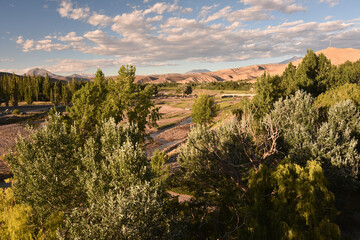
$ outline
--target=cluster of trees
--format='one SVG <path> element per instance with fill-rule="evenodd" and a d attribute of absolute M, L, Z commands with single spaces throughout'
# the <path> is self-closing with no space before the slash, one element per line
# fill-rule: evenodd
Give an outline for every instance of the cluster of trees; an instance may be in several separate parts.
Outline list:
<path fill-rule="evenodd" d="M 159 177 L 159 165 L 163 162 L 161 153 L 153 164 L 149 163 L 145 153 L 140 146 L 146 136 L 145 127 L 156 123 L 159 116 L 158 110 L 151 101 L 154 89 L 150 87 L 143 89 L 134 82 L 135 67 L 130 66 L 122 66 L 116 81 L 110 79 L 106 80 L 101 70 L 97 71 L 94 82 L 88 84 L 75 93 L 72 100 L 73 106 L 68 108 L 68 115 L 64 117 L 57 113 L 50 115 L 48 123 L 37 131 L 33 130 L 28 139 L 21 138 L 16 145 L 16 154 L 10 154 L 7 159 L 14 175 L 13 188 L 0 193 L 0 239 L 54 239 L 58 238 L 73 239 L 133 239 L 176 238 L 184 235 L 180 225 L 182 217 L 176 211 L 177 205 L 169 197 Z M 128 121 L 125 126 L 122 120 Z"/>
<path fill-rule="evenodd" d="M 256 85 L 257 94 L 252 102 L 248 102 L 238 114 L 238 119 L 210 128 L 207 124 L 218 110 L 212 97 L 200 95 L 194 104 L 193 117 L 198 124 L 190 130 L 187 143 L 180 148 L 178 158 L 179 168 L 171 174 L 163 166 L 168 158 L 165 154 L 156 152 L 149 163 L 142 147 L 146 125 L 155 124 L 159 115 L 151 100 L 154 90 L 153 86 L 144 87 L 134 84 L 135 67 L 129 66 L 120 68 L 118 80 L 105 80 L 103 73 L 99 70 L 93 83 L 88 84 L 74 94 L 68 116 L 52 115 L 45 127 L 33 132 L 28 139 L 20 139 L 16 146 L 17 154 L 11 154 L 7 159 L 14 174 L 13 188 L 0 195 L 0 222 L 0 235 L 7 239 L 228 239 L 340 239 L 340 230 L 336 217 L 336 201 L 339 194 L 350 193 L 359 190 L 360 130 L 360 112 L 357 106 L 357 84 L 354 72 L 342 85 L 331 79 L 341 67 L 336 68 L 322 55 L 317 56 L 310 50 L 298 68 L 290 64 L 283 76 L 262 76 Z M 184 189 L 192 195 L 191 201 L 180 203 L 165 190 L 174 187 Z M 337 100 L 329 99 L 328 94 L 338 96 Z"/>
<path fill-rule="evenodd" d="M 194 88 L 211 90 L 232 90 L 249 91 L 253 86 L 253 84 L 246 81 L 224 81 L 222 82 L 218 82 L 198 83 L 191 83 L 191 87 L 192 85 Z"/>
<path fill-rule="evenodd" d="M 5 74 L 0 77 L 0 104 L 4 102 L 7 107 L 10 104 L 14 106 L 18 106 L 18 102 L 24 101 L 31 105 L 34 101 L 50 101 L 57 105 L 61 102 L 65 104 L 69 104 L 75 91 L 83 86 L 86 82 L 76 82 L 74 78 L 72 82 L 52 81 L 47 74 L 45 77 L 37 76 L 33 75 L 33 76 L 28 75 L 18 76 L 14 74 L 10 75 Z"/>

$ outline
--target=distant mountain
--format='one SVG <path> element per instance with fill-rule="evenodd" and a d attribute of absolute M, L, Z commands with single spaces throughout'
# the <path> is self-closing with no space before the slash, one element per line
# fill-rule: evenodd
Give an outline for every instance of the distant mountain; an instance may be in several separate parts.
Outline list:
<path fill-rule="evenodd" d="M 199 73 L 212 72 L 210 70 L 206 69 L 196 69 L 186 72 L 186 74 L 191 73 Z"/>
<path fill-rule="evenodd" d="M 67 77 L 76 78 L 85 78 L 83 79 L 94 78 L 95 76 L 95 74 L 89 73 L 81 73 L 77 74 L 73 74 Z"/>
<path fill-rule="evenodd" d="M 49 71 L 45 69 L 35 68 L 31 69 L 25 74 L 28 75 L 33 75 L 45 77 L 47 73 L 50 78 L 50 79 L 54 80 L 67 81 L 71 81 L 73 77 L 74 79 L 78 81 L 83 80 L 89 80 L 95 76 L 92 74 L 81 73 L 79 74 L 73 74 L 69 76 L 63 76 L 52 73 Z"/>
<path fill-rule="evenodd" d="M 47 73 L 50 78 L 61 78 L 62 76 L 54 74 L 45 69 L 35 68 L 31 69 L 25 74 L 28 75 L 33 75 L 45 77 Z"/>
<path fill-rule="evenodd" d="M 191 71 L 185 74 L 173 74 L 151 75 L 137 75 L 135 81 L 141 83 L 145 83 L 150 82 L 154 83 L 175 82 L 183 83 L 198 82 L 231 81 L 246 80 L 250 80 L 251 82 L 255 82 L 257 77 L 261 76 L 265 72 L 271 75 L 282 75 L 289 62 L 293 62 L 296 67 L 301 63 L 302 57 L 297 56 L 279 63 L 255 65 L 231 69 L 227 69 L 211 72 L 193 72 Z M 316 52 L 316 54 L 322 53 L 335 65 L 339 65 L 347 61 L 355 62 L 360 59 L 360 50 L 351 48 L 329 48 Z"/>
<path fill-rule="evenodd" d="M 172 74 L 150 75 L 135 75 L 135 82 L 142 83 L 155 83 L 176 82 L 181 83 L 200 82 L 231 81 L 248 80 L 252 82 L 255 82 L 257 78 L 266 72 L 271 75 L 282 75 L 289 62 L 293 62 L 294 66 L 298 66 L 301 62 L 303 58 L 296 56 L 280 63 L 255 65 L 237 68 L 227 69 L 211 72 L 206 69 L 196 69 L 183 74 L 178 74 L 176 73 Z M 360 49 L 346 48 L 342 49 L 338 48 L 328 48 L 315 53 L 318 54 L 322 53 L 335 65 L 339 65 L 347 61 L 355 62 L 360 59 Z M 75 74 L 66 77 L 54 74 L 44 69 L 35 68 L 28 71 L 27 75 L 36 75 L 45 76 L 46 72 L 52 80 L 71 81 L 73 76 L 77 80 L 94 80 L 94 74 Z M 10 74 L 12 73 L 0 73 L 0 75 Z M 110 76 L 112 78 L 116 80 L 117 76 Z"/>
<path fill-rule="evenodd" d="M 281 64 L 287 64 L 291 62 L 293 62 L 297 60 L 301 59 L 303 58 L 299 56 L 295 56 L 291 58 L 283 61 L 278 63 Z"/>

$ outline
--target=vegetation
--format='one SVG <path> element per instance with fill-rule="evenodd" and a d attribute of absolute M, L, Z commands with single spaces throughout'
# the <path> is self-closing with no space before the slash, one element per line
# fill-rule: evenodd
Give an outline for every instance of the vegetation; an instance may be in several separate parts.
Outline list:
<path fill-rule="evenodd" d="M 116 81 L 111 79 L 105 80 L 105 77 L 101 70 L 98 70 L 93 83 L 88 84 L 76 92 L 72 99 L 73 106 L 68 109 L 68 120 L 70 124 L 74 123 L 81 137 L 87 136 L 93 134 L 97 126 L 111 117 L 118 123 L 126 118 L 130 124 L 135 124 L 143 135 L 146 125 L 155 126 L 159 117 L 158 108 L 155 108 L 151 98 L 154 93 L 154 88 L 145 88 L 142 91 L 140 86 L 134 83 L 135 77 L 135 67 L 131 66 L 122 66 L 119 71 L 119 75 Z"/>
<path fill-rule="evenodd" d="M 72 82 L 51 81 L 51 80 L 47 74 L 46 77 L 36 76 L 35 75 L 31 76 L 26 75 L 22 76 L 17 76 L 14 74 L 10 75 L 2 75 L 0 78 L 0 103 L 5 103 L 6 107 L 10 104 L 14 106 L 18 106 L 18 102 L 24 101 L 28 104 L 31 104 L 35 101 L 50 101 L 57 105 L 57 104 L 62 103 L 67 104 L 71 101 L 71 96 L 79 89 L 87 83 L 85 82 L 76 82 L 73 78 Z"/>
<path fill-rule="evenodd" d="M 156 124 L 158 112 L 151 100 L 156 92 L 153 85 L 141 86 L 134 83 L 135 68 L 131 66 L 121 66 L 117 80 L 106 80 L 101 70 L 97 71 L 95 80 L 77 91 L 72 98 L 73 107 L 68 109 L 69 115 L 65 118 L 54 112 L 50 117 L 47 124 L 37 131 L 33 131 L 28 139 L 21 138 L 16 147 L 16 152 L 6 158 L 14 173 L 13 188 L 0 193 L 0 238 L 9 239 L 201 239 L 339 239 L 348 234 L 341 229 L 344 217 L 342 199 L 359 191 L 360 131 L 360 112 L 358 103 L 359 63 L 346 63 L 338 67 L 333 66 L 324 55 L 316 55 L 311 49 L 297 68 L 290 63 L 282 76 L 262 75 L 255 85 L 256 95 L 252 101 L 244 101 L 238 113 L 239 118 L 208 128 L 219 109 L 210 95 L 201 95 L 195 100 L 191 116 L 196 125 L 192 127 L 186 143 L 179 148 L 177 159 L 179 167 L 170 171 L 165 165 L 169 158 L 165 153 L 156 151 L 150 162 L 142 148 L 146 125 Z M 49 97 L 57 101 L 60 92 L 73 92 L 73 84 L 66 90 L 44 79 L 40 92 L 43 98 Z M 182 203 L 167 193 L 167 189 L 178 189 L 191 195 L 191 200 Z M 8 91 L 8 102 L 17 100 L 14 90 Z M 12 89 L 18 88 L 6 81 L 1 83 Z M 349 219 L 357 223 L 351 212 Z"/>
<path fill-rule="evenodd" d="M 14 109 L 12 112 L 13 115 L 19 115 L 20 113 L 19 109 Z"/>
<path fill-rule="evenodd" d="M 214 98 L 206 94 L 200 94 L 194 102 L 192 109 L 191 117 L 193 122 L 195 123 L 202 124 L 207 124 L 211 123 L 213 119 L 217 116 L 219 110 L 219 106 L 217 105 L 216 104 Z"/>
<path fill-rule="evenodd" d="M 176 90 L 176 93 L 180 94 L 187 95 L 191 94 L 192 92 L 193 91 L 191 86 L 186 84 L 182 84 L 178 86 Z"/>

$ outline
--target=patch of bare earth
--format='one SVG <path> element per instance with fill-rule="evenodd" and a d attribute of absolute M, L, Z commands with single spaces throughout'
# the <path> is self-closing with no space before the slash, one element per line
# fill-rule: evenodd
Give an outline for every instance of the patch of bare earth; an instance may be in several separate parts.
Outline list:
<path fill-rule="evenodd" d="M 184 124 L 186 125 L 177 126 L 169 129 L 162 132 L 153 139 L 153 141 L 148 143 L 145 148 L 148 155 L 149 156 L 151 156 L 156 149 L 159 149 L 160 151 L 165 150 L 165 152 L 172 150 L 173 145 L 176 145 L 186 139 L 190 130 L 190 124 Z"/>
<path fill-rule="evenodd" d="M 0 128 L 0 156 L 6 153 L 11 149 L 14 147 L 17 137 L 18 139 L 19 132 L 22 136 L 26 136 L 28 134 L 25 125 L 16 123 L 16 124 L 1 125 Z"/>

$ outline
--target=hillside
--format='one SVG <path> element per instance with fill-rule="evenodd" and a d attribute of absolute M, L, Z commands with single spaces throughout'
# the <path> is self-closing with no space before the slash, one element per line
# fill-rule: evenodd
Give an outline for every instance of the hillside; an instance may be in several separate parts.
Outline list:
<path fill-rule="evenodd" d="M 287 66 L 289 62 L 293 62 L 293 64 L 297 66 L 303 59 L 299 57 L 294 57 L 279 63 L 265 64 L 220 70 L 212 72 L 206 69 L 196 69 L 186 73 L 182 74 L 177 73 L 156 75 L 137 75 L 135 81 L 139 83 L 159 83 L 172 82 L 185 83 L 196 82 L 201 83 L 205 82 L 228 81 L 248 80 L 251 82 L 255 82 L 257 77 L 261 76 L 265 71 L 271 75 L 275 75 L 276 74 L 281 75 Z M 318 54 L 322 53 L 335 65 L 339 65 L 347 61 L 353 62 L 360 59 L 360 49 L 347 48 L 341 49 L 332 47 L 316 52 Z M 69 76 L 62 76 L 54 74 L 44 69 L 35 68 L 30 70 L 25 74 L 30 75 L 39 75 L 45 77 L 47 73 L 52 80 L 71 81 L 73 77 L 78 81 L 81 80 L 92 80 L 95 76 L 92 74 L 73 74 Z M 5 74 L 12 74 L 10 73 L 0 73 L 0 75 Z M 112 76 L 110 77 L 116 79 L 117 76 Z"/>
<path fill-rule="evenodd" d="M 156 83 L 171 82 L 187 83 L 192 82 L 204 82 L 225 81 L 250 80 L 251 82 L 255 82 L 257 77 L 261 76 L 265 71 L 271 75 L 281 75 L 291 60 L 297 66 L 303 59 L 298 57 L 294 57 L 281 63 L 255 65 L 237 68 L 221 70 L 212 72 L 195 73 L 177 74 L 148 75 L 144 76 L 140 75 L 136 76 L 136 81 L 141 83 L 150 82 Z M 335 65 L 339 65 L 347 61 L 353 62 L 360 59 L 360 49 L 346 48 L 342 49 L 338 48 L 326 48 L 328 49 L 321 50 L 315 53 L 318 54 L 322 53 Z"/>

